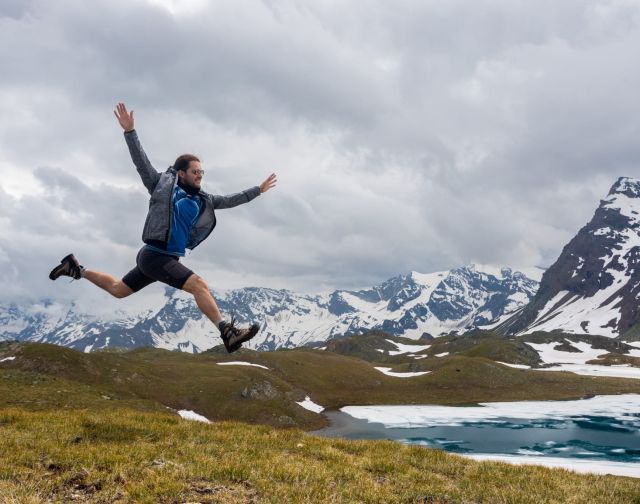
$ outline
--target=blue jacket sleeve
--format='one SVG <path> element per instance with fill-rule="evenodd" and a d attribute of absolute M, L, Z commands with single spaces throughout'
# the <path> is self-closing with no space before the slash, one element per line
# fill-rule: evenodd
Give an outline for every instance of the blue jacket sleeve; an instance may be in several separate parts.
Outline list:
<path fill-rule="evenodd" d="M 124 133 L 128 148 L 133 162 L 145 186 L 151 195 L 158 182 L 160 175 L 152 166 L 141 145 L 135 130 L 132 130 Z"/>

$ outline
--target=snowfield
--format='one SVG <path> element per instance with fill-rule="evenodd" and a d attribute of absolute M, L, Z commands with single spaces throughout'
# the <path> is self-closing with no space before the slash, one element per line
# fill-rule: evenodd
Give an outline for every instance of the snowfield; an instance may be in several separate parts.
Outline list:
<path fill-rule="evenodd" d="M 625 365 L 603 366 L 605 365 L 586 364 L 587 361 L 597 359 L 599 355 L 608 354 L 607 350 L 593 348 L 589 343 L 566 341 L 574 347 L 580 350 L 580 352 L 567 352 L 553 349 L 560 343 L 556 342 L 536 344 L 536 343 L 524 342 L 537 351 L 542 361 L 546 364 L 556 364 L 553 366 L 536 370 L 539 371 L 566 371 L 581 375 L 626 378 L 640 379 L 640 368 Z M 632 356 L 637 350 L 633 350 L 628 353 Z"/>
<path fill-rule="evenodd" d="M 553 366 L 548 368 L 538 369 L 535 371 L 566 371 L 581 375 L 594 376 L 610 377 L 627 378 L 640 379 L 640 368 L 634 367 L 627 365 L 616 365 L 610 366 L 579 364 L 560 364 L 562 365 Z"/>
<path fill-rule="evenodd" d="M 357 406 L 346 406 L 339 410 L 356 418 L 383 424 L 388 428 L 404 428 L 419 426 L 424 427 L 454 425 L 495 420 L 498 424 L 502 418 L 521 419 L 559 419 L 569 416 L 591 415 L 614 416 L 619 420 L 635 420 L 640 413 L 640 394 L 620 394 L 622 395 L 598 396 L 589 399 L 568 401 L 529 401 L 482 403 L 478 406 L 465 407 L 430 405 L 405 406 L 401 405 Z"/>
<path fill-rule="evenodd" d="M 565 339 L 567 343 L 581 351 L 579 352 L 570 352 L 555 350 L 553 348 L 561 344 L 559 342 L 543 343 L 540 344 L 524 342 L 538 352 L 541 360 L 546 364 L 561 363 L 584 364 L 589 360 L 597 359 L 599 355 L 610 353 L 606 350 L 600 349 L 596 349 L 587 343 L 581 342 L 573 342 Z"/>
<path fill-rule="evenodd" d="M 538 465 L 553 468 L 561 468 L 580 473 L 624 476 L 629 477 L 640 478 L 640 464 L 624 462 L 603 461 L 572 459 L 556 457 L 511 455 L 501 454 L 462 454 L 462 456 L 478 461 L 496 461 L 519 465 Z"/>

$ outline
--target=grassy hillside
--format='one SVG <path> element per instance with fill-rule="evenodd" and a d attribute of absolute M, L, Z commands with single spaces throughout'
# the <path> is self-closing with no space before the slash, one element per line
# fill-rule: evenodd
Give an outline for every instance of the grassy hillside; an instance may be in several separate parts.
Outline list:
<path fill-rule="evenodd" d="M 603 354 L 609 356 L 596 363 L 604 365 L 611 365 L 617 363 L 626 363 L 639 367 L 638 362 L 623 354 L 635 348 L 617 339 L 594 335 L 580 335 L 558 332 L 536 332 L 518 337 L 506 337 L 492 331 L 482 330 L 474 330 L 461 335 L 453 334 L 442 336 L 430 341 L 418 341 L 395 337 L 379 331 L 371 331 L 360 335 L 347 337 L 331 341 L 327 345 L 327 350 L 344 355 L 361 358 L 370 362 L 388 366 L 416 363 L 416 358 L 406 355 L 390 355 L 388 351 L 396 349 L 392 341 L 412 345 L 431 345 L 428 349 L 415 353 L 431 358 L 444 353 L 473 357 L 483 357 L 495 361 L 539 367 L 546 367 L 535 350 L 525 343 L 557 343 L 558 350 L 571 351 L 572 346 L 569 342 L 585 342 L 597 349 L 601 349 Z M 421 366 L 415 365 L 415 370 Z"/>
<path fill-rule="evenodd" d="M 490 401 L 573 399 L 596 394 L 640 393 L 640 380 L 580 376 L 564 372 L 540 372 L 510 368 L 485 357 L 486 340 L 457 354 L 418 360 L 410 359 L 392 366 L 395 371 L 429 370 L 429 374 L 411 378 L 398 378 L 385 375 L 374 368 L 377 363 L 321 350 L 295 350 L 268 352 L 241 351 L 231 356 L 214 352 L 197 355 L 147 348 L 123 352 L 101 352 L 86 354 L 53 345 L 19 343 L 0 345 L 0 359 L 11 354 L 16 359 L 0 363 L 0 407 L 19 406 L 34 410 L 65 408 L 70 404 L 102 409 L 123 407 L 146 411 L 170 408 L 192 410 L 212 420 L 236 420 L 282 427 L 296 426 L 308 430 L 318 429 L 327 424 L 325 418 L 296 404 L 307 396 L 329 410 L 347 405 L 383 404 L 465 404 Z M 267 368 L 217 365 L 232 360 L 244 360 Z M 26 387 L 29 397 L 22 397 L 21 387 Z"/>
<path fill-rule="evenodd" d="M 0 493 L 3 503 L 20 504 L 56 502 L 129 503 L 363 503 L 557 503 L 637 503 L 640 496 L 640 483 L 637 479 L 607 476 L 578 475 L 562 470 L 472 461 L 440 451 L 402 445 L 388 441 L 353 441 L 319 438 L 295 429 L 284 430 L 232 422 L 204 424 L 182 420 L 167 413 L 146 413 L 127 410 L 35 412 L 10 407 L 0 410 Z"/>

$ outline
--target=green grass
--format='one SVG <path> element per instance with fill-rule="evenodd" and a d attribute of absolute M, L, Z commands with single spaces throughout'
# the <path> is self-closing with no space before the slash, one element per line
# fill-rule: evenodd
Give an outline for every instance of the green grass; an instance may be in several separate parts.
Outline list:
<path fill-rule="evenodd" d="M 120 502 L 163 503 L 191 502 L 258 503 L 585 503 L 638 503 L 640 498 L 640 482 L 635 479 L 609 476 L 579 475 L 562 470 L 487 462 L 479 463 L 440 451 L 402 445 L 388 441 L 353 441 L 319 438 L 295 429 L 285 430 L 233 422 L 221 422 L 207 425 L 183 420 L 165 413 L 136 412 L 127 409 L 94 411 L 29 411 L 10 407 L 0 411 L 0 493 L 3 503 L 80 502 Z"/>

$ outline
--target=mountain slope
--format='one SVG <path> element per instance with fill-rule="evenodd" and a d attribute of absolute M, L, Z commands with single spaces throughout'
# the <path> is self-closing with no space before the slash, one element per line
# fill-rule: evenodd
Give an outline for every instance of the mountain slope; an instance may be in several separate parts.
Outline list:
<path fill-rule="evenodd" d="M 613 337 L 624 335 L 640 321 L 640 313 L 638 302 L 640 295 L 640 198 L 640 180 L 621 177 L 611 188 L 606 198 L 602 200 L 593 217 L 563 249 L 558 259 L 543 275 L 538 292 L 531 302 L 496 329 L 511 334 L 522 334 L 533 331 L 547 331 L 558 330 L 580 334 L 595 334 Z"/>

